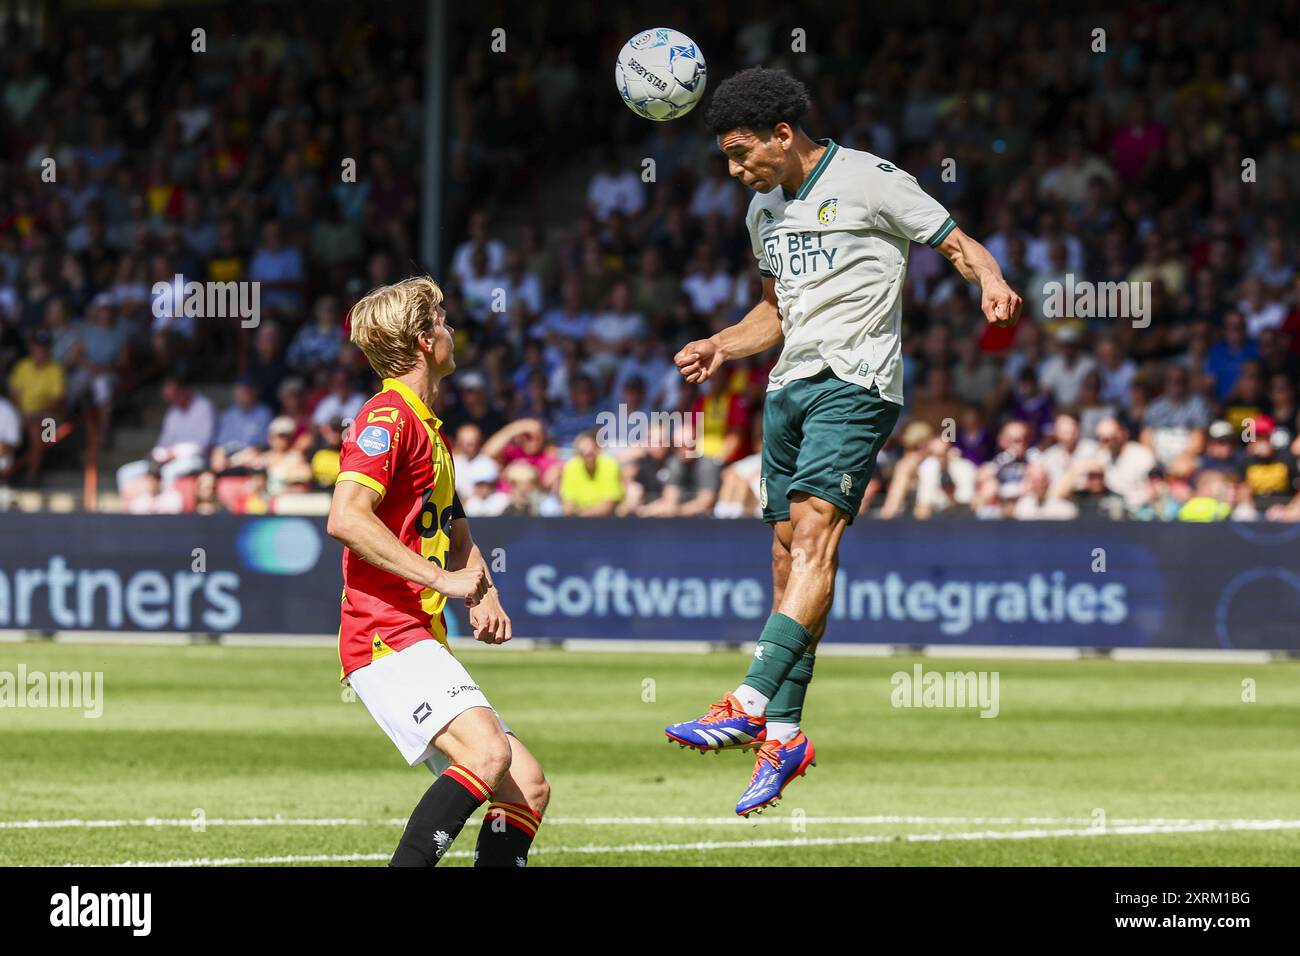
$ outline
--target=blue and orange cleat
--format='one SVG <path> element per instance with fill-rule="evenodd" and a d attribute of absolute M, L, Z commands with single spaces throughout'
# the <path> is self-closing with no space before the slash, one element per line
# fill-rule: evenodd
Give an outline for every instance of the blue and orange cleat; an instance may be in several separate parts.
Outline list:
<path fill-rule="evenodd" d="M 748 716 L 736 696 L 728 692 L 722 700 L 710 706 L 706 714 L 694 720 L 671 725 L 665 731 L 666 737 L 684 747 L 690 747 L 704 753 L 711 751 L 718 752 L 724 749 L 757 747 L 766 737 L 765 716 Z"/>
<path fill-rule="evenodd" d="M 736 807 L 736 813 L 746 818 L 753 812 L 762 813 L 763 809 L 776 804 L 790 781 L 805 774 L 809 767 L 815 765 L 815 749 L 811 741 L 800 731 L 795 737 L 784 743 L 774 740 L 764 742 L 759 749 L 755 768 L 749 786 L 742 795 Z"/>

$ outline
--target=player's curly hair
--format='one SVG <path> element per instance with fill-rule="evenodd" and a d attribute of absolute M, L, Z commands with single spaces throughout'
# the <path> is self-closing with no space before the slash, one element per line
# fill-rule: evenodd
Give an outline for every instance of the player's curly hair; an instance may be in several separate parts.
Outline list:
<path fill-rule="evenodd" d="M 783 70 L 754 67 L 742 71 L 723 81 L 714 92 L 705 113 L 705 121 L 710 131 L 716 136 L 738 128 L 754 130 L 770 130 L 781 121 L 795 128 L 811 107 L 809 93 L 803 83 Z"/>

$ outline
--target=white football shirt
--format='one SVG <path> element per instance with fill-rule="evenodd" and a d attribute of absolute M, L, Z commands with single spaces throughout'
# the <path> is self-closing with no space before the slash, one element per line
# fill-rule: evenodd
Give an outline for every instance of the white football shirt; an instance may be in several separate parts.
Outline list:
<path fill-rule="evenodd" d="M 828 148 L 797 194 L 789 195 L 782 186 L 752 198 L 745 218 L 761 274 L 774 277 L 785 343 L 768 381 L 769 392 L 795 380 L 810 377 L 829 367 L 838 378 L 868 388 L 876 386 L 884 399 L 902 405 L 901 298 L 910 241 L 936 246 L 956 227 L 945 208 L 922 190 L 915 178 L 872 153 L 841 147 L 829 139 L 817 141 Z"/>

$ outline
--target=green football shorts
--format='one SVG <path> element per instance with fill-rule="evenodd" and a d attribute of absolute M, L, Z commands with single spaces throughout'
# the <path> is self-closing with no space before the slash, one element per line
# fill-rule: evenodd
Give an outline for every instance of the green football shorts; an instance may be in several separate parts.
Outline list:
<path fill-rule="evenodd" d="M 882 398 L 875 386 L 869 390 L 837 378 L 829 368 L 809 378 L 796 380 L 780 389 L 766 393 L 763 424 L 762 470 L 759 497 L 764 521 L 771 523 L 789 519 L 789 495 L 800 491 L 833 504 L 846 513 L 850 524 L 857 515 L 879 451 L 899 419 L 903 407 Z"/>

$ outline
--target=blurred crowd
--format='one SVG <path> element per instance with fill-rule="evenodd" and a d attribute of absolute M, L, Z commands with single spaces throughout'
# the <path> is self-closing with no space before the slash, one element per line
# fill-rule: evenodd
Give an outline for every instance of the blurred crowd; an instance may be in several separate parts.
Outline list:
<path fill-rule="evenodd" d="M 752 63 L 788 68 L 808 84 L 815 104 L 805 129 L 887 158 L 912 173 L 995 258 L 1027 304 L 1018 328 L 987 328 L 973 290 L 929 247 L 913 246 L 904 297 L 905 409 L 862 506 L 872 516 L 1046 519 L 1300 520 L 1296 459 L 1300 452 L 1300 47 L 1294 2 L 1237 18 L 1207 4 L 1024 19 L 992 8 L 970 21 L 881 26 L 857 9 L 799 13 L 811 53 L 793 53 L 783 7 L 760 1 L 730 10 L 719 4 L 680 24 L 704 49 L 713 81 Z M 420 14 L 400 4 L 322 19 L 289 9 L 212 10 L 205 55 L 163 55 L 190 42 L 189 26 L 154 18 L 110 41 L 74 19 L 38 45 L 7 24 L 0 68 L 0 342 L 0 480 L 39 482 L 49 422 L 78 424 L 111 451 L 114 434 L 160 396 L 168 407 L 152 454 L 117 469 L 117 484 L 130 511 L 289 511 L 330 488 L 349 417 L 379 385 L 347 338 L 346 310 L 367 289 L 416 269 L 423 72 Z M 697 116 L 655 125 L 631 114 L 606 82 L 615 51 L 642 25 L 592 2 L 503 13 L 508 52 L 494 54 L 475 10 L 453 9 L 448 119 L 447 266 L 438 272 L 460 366 L 435 404 L 456 457 L 458 488 L 469 515 L 749 516 L 757 511 L 763 394 L 773 353 L 736 363 L 702 387 L 684 384 L 671 361 L 680 345 L 737 321 L 758 298 L 758 278 L 743 221 L 747 192 L 732 180 Z M 261 324 L 189 319 L 151 306 L 152 284 L 177 278 L 261 282 Z M 1055 284 L 1134 283 L 1141 291 L 1121 316 L 1051 297 Z M 356 182 L 339 178 L 343 159 L 356 159 Z M 58 180 L 40 178 L 52 158 Z"/>

